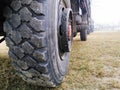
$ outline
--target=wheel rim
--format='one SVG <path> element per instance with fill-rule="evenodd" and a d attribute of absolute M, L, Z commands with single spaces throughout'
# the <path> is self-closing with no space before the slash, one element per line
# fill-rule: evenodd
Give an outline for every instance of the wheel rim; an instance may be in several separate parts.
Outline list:
<path fill-rule="evenodd" d="M 59 12 L 58 16 L 59 14 L 58 19 L 58 43 L 59 49 L 58 47 L 59 53 L 59 57 L 60 55 L 61 60 L 64 60 L 65 54 L 71 51 L 72 37 L 72 10 L 66 7 L 64 1 L 62 1 L 64 0 L 60 1 L 59 8 Z"/>

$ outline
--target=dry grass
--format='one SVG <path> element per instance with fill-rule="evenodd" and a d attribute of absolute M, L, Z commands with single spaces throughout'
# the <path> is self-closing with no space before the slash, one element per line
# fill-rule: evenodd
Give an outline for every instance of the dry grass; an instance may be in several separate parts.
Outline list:
<path fill-rule="evenodd" d="M 88 36 L 88 40 L 87 42 L 83 42 L 79 41 L 79 36 L 75 38 L 74 39 L 73 47 L 72 51 L 71 56 L 70 66 L 68 74 L 64 80 L 61 86 L 60 86 L 56 88 L 43 88 L 35 86 L 30 85 L 25 82 L 20 78 L 17 76 L 16 75 L 14 69 L 12 68 L 10 60 L 8 58 L 7 53 L 6 53 L 8 49 L 2 45 L 0 45 L 0 51 L 1 49 L 0 56 L 0 90 L 120 90 L 120 32 L 96 32 Z"/>

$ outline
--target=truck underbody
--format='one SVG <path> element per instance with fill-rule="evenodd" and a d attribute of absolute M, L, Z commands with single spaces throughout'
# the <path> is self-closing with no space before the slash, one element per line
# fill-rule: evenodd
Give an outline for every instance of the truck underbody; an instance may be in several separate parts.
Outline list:
<path fill-rule="evenodd" d="M 3 16 L 3 9 L 5 5 L 4 4 L 3 0 L 1 0 L 0 3 L 0 36 L 3 36 L 4 35 L 3 28 L 3 23 L 5 20 L 5 18 Z"/>
<path fill-rule="evenodd" d="M 82 15 L 81 16 L 85 14 L 89 15 L 87 16 L 91 18 L 90 14 L 91 16 L 91 12 L 90 1 L 88 0 L 64 0 L 65 2 L 70 3 L 72 4 L 68 6 L 71 6 L 73 13 L 74 17 L 75 17 L 79 14 L 80 8 L 82 11 Z M 5 33 L 3 29 L 3 24 L 5 20 L 5 17 L 3 15 L 4 10 L 6 6 L 10 4 L 11 1 L 14 1 L 12 0 L 1 0 L 0 3 L 0 36 L 5 36 Z M 77 30 L 75 30 L 75 33 L 77 33 Z M 82 20 L 78 20 L 81 21 L 82 24 Z"/>

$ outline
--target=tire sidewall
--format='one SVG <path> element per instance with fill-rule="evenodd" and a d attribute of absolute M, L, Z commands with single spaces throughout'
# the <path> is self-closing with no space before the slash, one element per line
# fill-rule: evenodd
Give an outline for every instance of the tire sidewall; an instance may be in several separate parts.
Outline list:
<path fill-rule="evenodd" d="M 46 28 L 48 32 L 47 33 L 48 50 L 49 54 L 49 60 L 50 58 L 49 62 L 49 66 L 51 69 L 51 71 L 50 71 L 53 78 L 54 78 L 54 82 L 58 84 L 62 83 L 61 82 L 68 70 L 69 65 L 69 61 L 70 53 L 65 53 L 65 55 L 64 60 L 61 60 L 59 55 L 58 42 L 58 37 L 57 33 L 58 34 L 57 30 L 58 26 L 57 28 L 58 24 L 57 26 L 58 20 L 58 11 L 59 13 L 58 9 L 59 3 L 60 0 L 54 0 L 50 1 L 51 0 L 47 1 L 50 3 L 48 3 L 49 5 L 47 6 L 51 6 L 47 9 L 48 11 L 47 22 L 48 26 L 47 24 L 48 27 Z"/>

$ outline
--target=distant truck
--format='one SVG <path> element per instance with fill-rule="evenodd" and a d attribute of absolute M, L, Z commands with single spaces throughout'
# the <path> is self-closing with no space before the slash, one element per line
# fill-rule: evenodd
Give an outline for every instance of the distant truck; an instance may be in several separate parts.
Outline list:
<path fill-rule="evenodd" d="M 1 43 L 4 39 L 5 40 L 7 45 L 9 48 L 9 56 L 11 59 L 15 68 L 18 72 L 19 76 L 29 83 L 42 86 L 45 87 L 55 87 L 61 84 L 62 81 L 64 77 L 68 70 L 70 53 L 71 49 L 72 42 L 77 33 L 80 32 L 80 36 L 82 41 L 86 41 L 87 39 L 87 33 L 89 29 L 89 25 L 91 18 L 91 1 L 89 0 L 0 0 L 0 36 L 4 36 L 3 37 L 0 41 Z"/>

